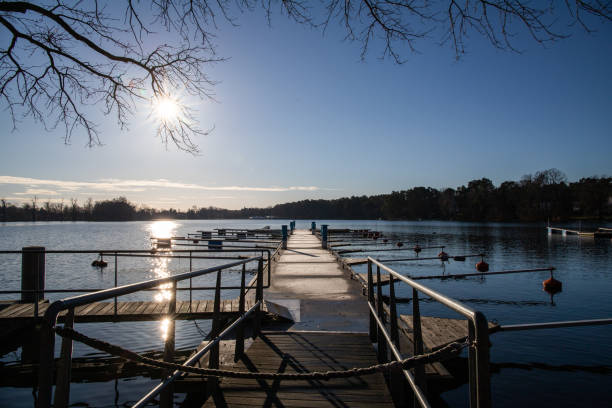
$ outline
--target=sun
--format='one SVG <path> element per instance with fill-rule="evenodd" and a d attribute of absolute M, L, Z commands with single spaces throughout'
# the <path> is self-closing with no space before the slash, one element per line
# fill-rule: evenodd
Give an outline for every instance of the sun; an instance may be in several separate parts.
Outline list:
<path fill-rule="evenodd" d="M 153 107 L 156 117 L 162 122 L 166 123 L 175 121 L 180 118 L 181 112 L 181 107 L 179 101 L 175 98 L 168 95 L 164 95 L 157 98 L 153 101 Z"/>

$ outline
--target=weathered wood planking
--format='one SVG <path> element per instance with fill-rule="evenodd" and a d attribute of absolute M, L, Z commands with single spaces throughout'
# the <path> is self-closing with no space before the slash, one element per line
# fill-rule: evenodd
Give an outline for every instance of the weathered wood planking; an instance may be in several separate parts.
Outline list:
<path fill-rule="evenodd" d="M 423 343 L 425 350 L 430 351 L 436 350 L 446 345 L 456 341 L 460 341 L 464 339 L 468 336 L 468 322 L 464 319 L 456 319 L 421 316 L 421 324 Z M 400 328 L 411 340 L 413 331 L 412 319 L 412 315 L 399 315 Z M 489 321 L 489 331 L 498 325 Z"/>
<path fill-rule="evenodd" d="M 168 311 L 168 302 L 118 301 L 116 309 L 113 301 L 109 302 L 95 302 L 75 308 L 75 322 L 138 321 L 157 320 L 167 317 Z M 200 319 L 211 318 L 213 313 L 213 300 L 193 300 L 192 302 L 186 301 L 177 301 L 175 320 Z M 26 320 L 34 317 L 34 304 L 14 304 L 0 310 L 0 322 Z M 229 316 L 238 314 L 238 308 L 233 299 L 221 300 L 221 314 Z M 42 317 L 49 306 L 49 303 L 39 303 L 38 317 Z M 251 300 L 247 300 L 245 307 L 247 311 L 255 303 Z M 58 321 L 62 322 L 65 311 L 60 314 Z M 264 311 L 268 308 L 264 305 Z"/>
<path fill-rule="evenodd" d="M 355 367 L 364 367 L 377 364 L 376 355 L 366 333 L 302 332 L 265 332 L 257 338 L 248 350 L 245 357 L 231 367 L 237 370 L 267 372 L 305 372 L 349 369 Z M 220 394 L 226 407 L 265 407 L 269 406 L 288 407 L 394 407 L 382 373 L 372 375 L 322 381 L 285 381 L 234 379 L 222 379 L 220 386 Z M 216 407 L 214 398 L 210 397 L 204 407 Z"/>

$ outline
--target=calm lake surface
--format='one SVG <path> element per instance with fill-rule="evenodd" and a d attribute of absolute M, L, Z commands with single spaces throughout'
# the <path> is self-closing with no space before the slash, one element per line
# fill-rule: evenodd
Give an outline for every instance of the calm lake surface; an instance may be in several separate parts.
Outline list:
<path fill-rule="evenodd" d="M 542 281 L 550 277 L 547 272 L 460 279 L 428 280 L 422 283 L 483 312 L 488 319 L 507 324 L 603 318 L 612 318 L 612 242 L 608 239 L 548 236 L 543 224 L 494 224 L 437 222 L 334 221 L 316 221 L 329 224 L 331 228 L 371 228 L 396 237 L 410 247 L 417 242 L 423 247 L 443 245 L 450 255 L 484 253 L 492 271 L 555 266 L 555 278 L 563 282 L 563 291 L 552 298 L 542 290 Z M 612 326 L 600 326 L 501 333 L 491 335 L 492 394 L 494 406 L 561 406 L 612 406 Z M 0 223 L 0 249 L 9 250 L 38 244 L 49 249 L 150 249 L 150 236 L 179 235 L 216 228 L 258 228 L 268 224 L 274 229 L 288 222 L 281 220 L 217 220 L 209 221 L 135 222 L 121 223 Z M 114 282 L 114 260 L 108 259 L 109 267 L 101 271 L 90 266 L 95 255 L 49 255 L 46 262 L 46 288 L 51 289 L 112 287 Z M 142 376 L 101 383 L 74 383 L 71 387 L 71 405 L 109 407 L 130 405 L 158 382 Z M 76 324 L 76 329 L 94 337 L 101 337 L 139 352 L 163 349 L 164 328 L 160 322 Z M 140 258 L 118 258 L 119 285 L 189 271 L 189 260 L 179 259 L 165 261 Z M 413 276 L 472 273 L 477 259 L 468 258 L 466 262 L 451 261 L 443 264 L 439 261 L 395 262 L 388 264 L 399 272 Z M 207 321 L 178 321 L 176 344 L 178 349 L 187 350 L 196 346 L 211 327 Z M 5 290 L 20 290 L 20 255 L 0 255 L 0 286 Z M 32 406 L 34 402 L 31 388 L 0 387 L 0 406 Z M 466 384 L 449 387 L 440 394 L 439 405 L 468 406 Z M 459 317 L 453 312 L 437 303 L 421 302 L 421 314 L 445 317 Z M 412 257 L 413 251 L 348 254 L 352 257 L 372 256 L 383 259 Z M 150 300 L 164 298 L 161 291 L 135 294 L 119 300 Z M 104 355 L 75 342 L 74 357 Z M 193 269 L 226 263 L 218 260 L 193 260 Z M 9 364 L 20 359 L 21 350 L 2 356 L 0 364 Z M 237 282 L 240 274 L 229 274 L 224 279 L 224 285 Z M 397 296 L 410 297 L 406 285 L 398 285 Z M 194 280 L 194 286 L 211 284 L 209 276 Z M 411 304 L 400 304 L 401 314 L 411 314 Z M 438 248 L 421 252 L 422 257 L 438 255 Z M 297 221 L 297 228 L 310 228 L 310 221 Z M 210 292 L 199 292 L 194 297 L 211 298 Z M 69 295 L 47 294 L 52 301 Z M 0 299 L 16 299 L 19 295 L 1 295 Z M 365 266 L 356 266 L 357 272 L 365 272 Z M 189 292 L 182 292 L 179 298 L 186 299 Z M 584 231 L 594 227 L 582 224 Z"/>

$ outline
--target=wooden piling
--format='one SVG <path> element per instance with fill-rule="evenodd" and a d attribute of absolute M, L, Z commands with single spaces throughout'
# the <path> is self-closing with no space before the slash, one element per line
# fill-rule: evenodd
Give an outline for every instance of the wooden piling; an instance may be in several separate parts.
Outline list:
<path fill-rule="evenodd" d="M 44 298 L 45 280 L 45 247 L 36 246 L 22 247 L 22 269 L 21 290 L 26 292 L 22 292 L 21 297 L 21 302 L 26 303 L 36 303 Z"/>

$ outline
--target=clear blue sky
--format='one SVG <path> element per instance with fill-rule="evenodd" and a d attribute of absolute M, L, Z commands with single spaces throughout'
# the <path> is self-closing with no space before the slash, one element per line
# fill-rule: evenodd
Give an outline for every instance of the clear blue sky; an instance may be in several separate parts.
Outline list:
<path fill-rule="evenodd" d="M 418 45 L 419 54 L 411 54 L 404 65 L 379 60 L 376 47 L 361 63 L 359 44 L 343 41 L 343 32 L 332 28 L 324 35 L 276 16 L 270 29 L 259 12 L 240 16 L 240 27 L 222 26 L 217 36 L 218 52 L 230 60 L 210 67 L 210 77 L 220 82 L 214 89 L 218 102 L 191 101 L 204 128 L 215 126 L 214 132 L 197 140 L 202 154 L 194 157 L 169 146 L 168 151 L 155 137 L 155 130 L 144 108 L 136 114 L 128 131 L 120 131 L 112 117 L 99 116 L 103 146 L 87 149 L 84 135 L 75 135 L 70 146 L 63 145 L 63 131 L 45 131 L 41 125 L 24 120 L 17 131 L 11 133 L 8 113 L 0 113 L 4 126 L 0 163 L 0 196 L 16 203 L 37 196 L 39 201 L 91 197 L 95 200 L 123 195 L 134 202 L 160 207 L 218 206 L 228 208 L 271 205 L 294 200 L 377 194 L 419 186 L 456 187 L 476 178 L 489 177 L 496 185 L 506 180 L 518 180 L 522 175 L 554 167 L 564 171 L 570 180 L 612 172 L 612 25 L 602 26 L 591 36 L 577 31 L 572 38 L 544 47 L 531 43 L 520 43 L 522 54 L 496 50 L 476 36 L 467 41 L 468 53 L 458 62 L 451 48 L 428 41 Z"/>

